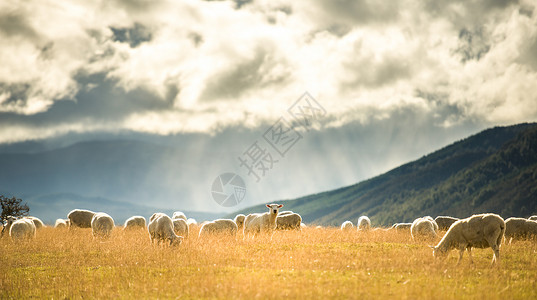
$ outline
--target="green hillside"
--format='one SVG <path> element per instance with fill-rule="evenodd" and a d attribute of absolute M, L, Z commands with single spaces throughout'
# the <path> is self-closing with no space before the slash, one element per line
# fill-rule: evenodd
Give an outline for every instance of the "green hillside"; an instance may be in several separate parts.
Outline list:
<path fill-rule="evenodd" d="M 354 222 L 361 215 L 368 215 L 376 225 L 390 225 L 395 222 L 406 222 L 423 215 L 449 215 L 457 217 L 465 217 L 474 213 L 495 212 L 505 217 L 516 216 L 526 216 L 537 213 L 537 124 L 521 124 L 512 126 L 492 128 L 462 140 L 412 162 L 408 163 L 376 177 L 353 185 L 292 200 L 281 201 L 287 209 L 300 212 L 305 222 L 328 225 L 337 225 L 348 219 Z M 261 204 L 236 213 L 245 213 L 266 211 Z"/>

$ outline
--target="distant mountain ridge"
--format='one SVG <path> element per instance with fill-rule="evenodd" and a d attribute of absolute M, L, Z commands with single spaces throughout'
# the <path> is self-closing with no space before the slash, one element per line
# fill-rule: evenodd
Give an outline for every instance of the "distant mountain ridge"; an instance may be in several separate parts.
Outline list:
<path fill-rule="evenodd" d="M 511 126 L 491 128 L 452 144 L 417 160 L 403 165 L 383 174 L 350 186 L 302 197 L 292 200 L 280 201 L 286 209 L 297 211 L 301 214 L 305 222 L 329 225 L 338 225 L 347 220 L 355 221 L 361 215 L 368 215 L 376 225 L 390 225 L 396 222 L 408 222 L 419 216 L 428 215 L 449 215 L 457 217 L 465 217 L 474 213 L 495 212 L 505 217 L 516 216 L 525 216 L 537 213 L 537 125 L 525 123 Z M 264 205 L 257 205 L 236 213 L 245 213 L 265 211 Z"/>
<path fill-rule="evenodd" d="M 185 165 L 182 159 L 186 150 L 181 147 L 174 147 L 130 140 L 81 142 L 62 148 L 33 153 L 0 153 L 0 194 L 16 196 L 29 204 L 31 213 L 50 223 L 57 218 L 65 218 L 67 213 L 74 208 L 84 208 L 97 211 L 105 211 L 121 222 L 134 214 L 148 216 L 157 211 L 173 213 L 173 209 L 188 212 L 187 216 L 202 220 L 211 220 L 223 215 L 222 213 L 206 213 L 194 211 L 189 204 L 182 201 L 185 197 L 181 189 L 188 181 L 188 175 L 194 172 L 191 165 Z"/>
<path fill-rule="evenodd" d="M 47 224 L 53 224 L 57 218 L 66 218 L 68 213 L 73 209 L 87 209 L 97 212 L 104 211 L 111 215 L 114 219 L 116 225 L 122 225 L 127 218 L 136 215 L 144 216 L 147 220 L 154 212 L 162 212 L 171 216 L 175 210 L 167 208 L 162 208 L 146 205 L 142 205 L 112 200 L 101 197 L 84 197 L 79 195 L 66 193 L 57 194 L 29 197 L 23 198 L 23 203 L 26 202 L 30 208 L 30 214 L 38 217 Z M 190 211 L 176 209 L 183 212 L 189 218 L 193 218 L 199 221 L 212 220 L 221 217 L 222 213 L 213 213 Z"/>

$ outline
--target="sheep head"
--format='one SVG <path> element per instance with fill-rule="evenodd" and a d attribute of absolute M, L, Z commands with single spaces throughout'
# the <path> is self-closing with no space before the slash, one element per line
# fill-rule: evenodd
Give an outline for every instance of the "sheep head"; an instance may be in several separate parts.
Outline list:
<path fill-rule="evenodd" d="M 277 215 L 278 215 L 279 209 L 283 207 L 283 205 L 281 204 L 267 204 L 266 207 L 270 209 L 269 210 L 270 214 Z"/>

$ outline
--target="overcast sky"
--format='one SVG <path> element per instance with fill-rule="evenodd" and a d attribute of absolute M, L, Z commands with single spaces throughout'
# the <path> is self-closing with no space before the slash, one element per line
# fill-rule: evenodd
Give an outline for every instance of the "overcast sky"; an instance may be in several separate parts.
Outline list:
<path fill-rule="evenodd" d="M 180 1 L 111 0 L 107 1 L 3 0 L 0 4 L 0 143 L 56 140 L 69 136 L 79 138 L 126 133 L 160 137 L 199 134 L 215 137 L 231 128 L 262 132 L 286 113 L 287 109 L 306 91 L 326 110 L 311 132 L 302 132 L 305 139 L 319 151 L 330 152 L 339 145 L 323 146 L 323 135 L 340 134 L 344 147 L 364 150 L 369 164 L 358 166 L 343 179 L 336 179 L 321 188 L 332 188 L 372 176 L 487 127 L 537 120 L 537 1 L 480 0 L 472 1 L 415 0 L 385 1 L 352 0 Z M 281 193 L 272 198 L 318 192 L 284 185 Z M 351 150 L 348 155 L 338 154 L 338 159 L 353 160 L 357 154 Z M 320 181 L 326 182 L 335 174 L 327 174 Z M 255 141 L 248 136 L 244 148 Z"/>

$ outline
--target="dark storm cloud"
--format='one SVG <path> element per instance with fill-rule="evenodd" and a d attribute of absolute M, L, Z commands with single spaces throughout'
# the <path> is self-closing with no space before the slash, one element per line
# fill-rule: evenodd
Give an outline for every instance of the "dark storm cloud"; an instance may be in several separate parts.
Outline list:
<path fill-rule="evenodd" d="M 200 97 L 200 101 L 209 101 L 224 98 L 238 98 L 245 93 L 253 89 L 265 87 L 270 85 L 282 83 L 288 78 L 288 74 L 279 75 L 274 78 L 266 75 L 271 71 L 274 63 L 282 63 L 274 61 L 271 57 L 271 51 L 260 48 L 256 50 L 253 58 L 244 60 L 217 74 L 210 78 L 208 83 Z"/>
<path fill-rule="evenodd" d="M 528 66 L 535 72 L 537 72 L 537 37 L 535 37 L 529 44 L 528 42 L 528 46 L 523 49 L 522 49 L 520 57 L 517 60 L 517 62 Z"/>
<path fill-rule="evenodd" d="M 427 0 L 425 3 L 426 10 L 433 15 L 440 18 L 446 18 L 451 21 L 452 24 L 460 29 L 466 27 L 477 26 L 482 25 L 489 16 L 490 13 L 504 9 L 512 5 L 518 4 L 519 0 L 481 0 L 473 1 L 457 0 L 453 1 L 449 0 Z"/>
<path fill-rule="evenodd" d="M 0 12 L 0 32 L 4 35 L 8 37 L 22 37 L 34 40 L 38 38 L 38 35 L 34 29 L 25 15 L 21 12 Z"/>
<path fill-rule="evenodd" d="M 409 78 L 412 72 L 411 65 L 403 59 L 396 57 L 385 57 L 383 61 L 379 62 L 374 62 L 370 57 L 363 57 L 363 58 L 353 61 L 343 63 L 344 68 L 351 75 L 342 82 L 342 87 L 348 90 L 360 87 L 374 88 L 379 87 L 396 82 L 396 81 Z"/>
<path fill-rule="evenodd" d="M 454 51 L 461 56 L 461 60 L 463 63 L 472 60 L 479 60 L 488 53 L 491 47 L 489 42 L 485 36 L 481 28 L 471 31 L 465 28 L 460 30 L 459 37 L 459 47 Z"/>
<path fill-rule="evenodd" d="M 377 1 L 359 0 L 317 0 L 316 2 L 321 10 L 325 11 L 329 15 L 340 22 L 357 25 L 361 25 L 369 23 L 393 21 L 398 18 L 398 12 L 399 8 L 398 1 L 390 2 Z"/>
<path fill-rule="evenodd" d="M 76 124 L 80 122 L 98 123 L 102 122 L 109 123 L 119 123 L 127 117 L 134 113 L 141 112 L 170 110 L 173 106 L 174 91 L 171 90 L 168 99 L 162 99 L 146 90 L 139 88 L 126 92 L 116 86 L 118 81 L 106 78 L 105 74 L 81 74 L 76 77 L 80 89 L 73 99 L 63 99 L 55 101 L 46 111 L 30 115 L 22 115 L 14 113 L 0 113 L 0 126 L 15 125 L 38 128 L 64 124 Z M 10 91 L 20 91 L 13 94 L 12 98 L 17 95 L 23 97 L 30 85 L 16 85 L 11 87 Z"/>
<path fill-rule="evenodd" d="M 297 8 L 298 11 L 304 9 L 311 12 L 306 14 L 310 20 L 315 20 L 316 28 L 313 32 L 323 31 L 327 31 L 338 37 L 342 37 L 349 33 L 353 28 L 363 26 L 374 26 L 378 25 L 382 26 L 397 21 L 399 17 L 399 1 L 394 1 L 390 2 L 361 0 L 317 0 L 312 2 L 307 1 L 303 3 L 304 7 Z"/>
<path fill-rule="evenodd" d="M 2 106 L 8 106 L 17 103 L 26 102 L 28 96 L 31 92 L 32 87 L 31 83 L 12 83 L 14 84 L 0 82 L 0 91 L 7 93 L 9 96 L 3 101 Z"/>
<path fill-rule="evenodd" d="M 113 6 L 116 7 L 124 9 L 130 13 L 135 13 L 146 12 L 151 9 L 160 4 L 163 1 L 157 0 L 152 1 L 144 0 L 111 0 L 110 3 L 113 3 Z"/>
<path fill-rule="evenodd" d="M 150 41 L 152 37 L 151 31 L 146 27 L 139 23 L 135 23 L 134 26 L 125 28 L 109 27 L 113 33 L 113 40 L 116 41 L 127 43 L 133 48 L 138 46 L 144 42 Z"/>

